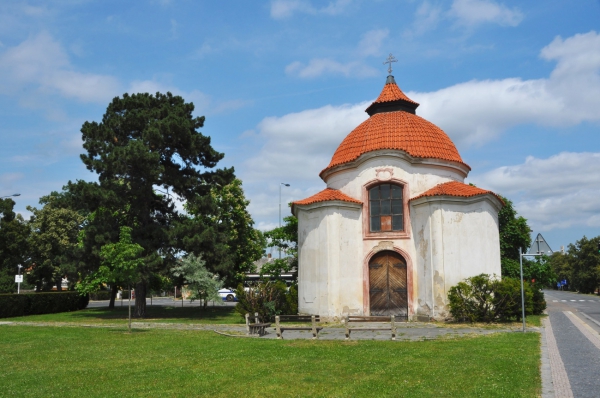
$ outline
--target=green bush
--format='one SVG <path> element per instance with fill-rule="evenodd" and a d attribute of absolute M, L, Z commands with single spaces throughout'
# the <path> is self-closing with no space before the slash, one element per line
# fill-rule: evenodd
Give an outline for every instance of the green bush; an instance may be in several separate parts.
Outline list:
<path fill-rule="evenodd" d="M 495 282 L 494 293 L 494 304 L 495 320 L 506 321 L 514 319 L 520 321 L 522 317 L 521 298 L 521 289 L 520 280 L 512 278 L 503 278 L 502 280 L 498 280 Z M 528 284 L 524 283 L 525 309 L 525 314 L 532 314 L 532 300 L 533 294 Z"/>
<path fill-rule="evenodd" d="M 243 316 L 247 313 L 253 314 L 258 313 L 261 319 L 265 321 L 273 321 L 275 315 L 286 314 L 296 314 L 298 306 L 297 303 L 297 289 L 294 285 L 288 289 L 285 283 L 281 281 L 260 281 L 250 286 L 246 291 L 241 283 L 236 290 L 238 303 L 235 310 Z"/>
<path fill-rule="evenodd" d="M 13 317 L 40 314 L 66 312 L 78 310 L 86 308 L 89 302 L 89 296 L 82 296 L 77 292 L 41 292 L 39 293 L 9 294 L 0 294 L 0 318 Z"/>
<path fill-rule="evenodd" d="M 493 308 L 493 291 L 495 281 L 485 274 L 481 274 L 464 280 L 451 288 L 448 295 L 450 311 L 453 317 L 457 320 L 462 321 L 475 322 L 479 321 L 490 322 L 494 319 Z"/>
<path fill-rule="evenodd" d="M 468 278 L 451 288 L 448 295 L 450 311 L 455 320 L 473 322 L 487 322 L 517 320 L 521 320 L 522 313 L 521 304 L 521 295 L 520 280 L 512 278 L 499 279 L 486 274 L 483 274 Z M 547 307 L 542 292 L 538 287 L 525 282 L 524 286 L 525 306 L 526 315 L 534 314 L 538 316 Z"/>
<path fill-rule="evenodd" d="M 543 292 L 541 290 L 538 285 L 533 285 L 532 287 L 533 297 L 533 308 L 532 310 L 534 315 L 539 315 L 543 313 L 547 306 L 546 301 L 545 301 Z"/>

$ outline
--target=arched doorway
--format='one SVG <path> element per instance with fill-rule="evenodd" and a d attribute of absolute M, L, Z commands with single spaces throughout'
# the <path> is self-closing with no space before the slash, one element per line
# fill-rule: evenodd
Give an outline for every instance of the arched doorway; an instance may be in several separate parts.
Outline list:
<path fill-rule="evenodd" d="M 369 282 L 370 312 L 372 316 L 379 315 L 394 316 L 408 318 L 407 268 L 406 260 L 398 253 L 391 251 L 382 251 L 373 256 L 369 262 Z"/>

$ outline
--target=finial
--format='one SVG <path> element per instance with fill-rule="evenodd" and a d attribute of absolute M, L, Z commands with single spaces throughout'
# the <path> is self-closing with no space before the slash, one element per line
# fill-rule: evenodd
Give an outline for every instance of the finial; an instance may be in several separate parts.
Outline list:
<path fill-rule="evenodd" d="M 394 62 L 398 62 L 398 60 L 390 53 L 388 57 L 384 63 L 382 64 L 389 64 L 388 68 L 388 72 L 391 76 L 392 70 L 392 63 Z"/>

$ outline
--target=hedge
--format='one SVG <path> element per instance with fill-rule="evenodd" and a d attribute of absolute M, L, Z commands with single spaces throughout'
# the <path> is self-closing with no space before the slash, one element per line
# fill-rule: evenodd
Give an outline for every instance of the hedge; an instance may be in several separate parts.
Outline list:
<path fill-rule="evenodd" d="M 77 292 L 68 291 L 70 292 L 48 292 L 15 294 L 0 294 L 0 318 L 14 317 L 30 315 L 54 313 L 74 311 L 86 308 L 90 299 L 87 295 L 82 296 Z"/>
<path fill-rule="evenodd" d="M 111 291 L 101 290 L 93 293 L 90 293 L 90 300 L 99 301 L 106 300 L 110 300 L 111 295 Z"/>

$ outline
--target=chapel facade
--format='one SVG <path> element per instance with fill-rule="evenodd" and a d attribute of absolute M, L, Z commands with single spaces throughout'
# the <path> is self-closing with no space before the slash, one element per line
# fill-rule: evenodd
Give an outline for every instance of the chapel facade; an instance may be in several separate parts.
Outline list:
<path fill-rule="evenodd" d="M 443 319 L 448 316 L 447 295 L 450 288 L 465 278 L 483 273 L 500 275 L 500 258 L 498 213 L 504 203 L 493 192 L 463 183 L 471 168 L 462 159 L 451 139 L 439 127 L 416 115 L 417 103 L 406 96 L 390 74 L 379 97 L 366 110 L 370 117 L 349 133 L 336 150 L 329 164 L 319 175 L 328 187 L 314 196 L 292 203 L 292 212 L 298 219 L 298 286 L 299 312 L 338 319 L 346 315 L 391 315 L 409 320 Z"/>

